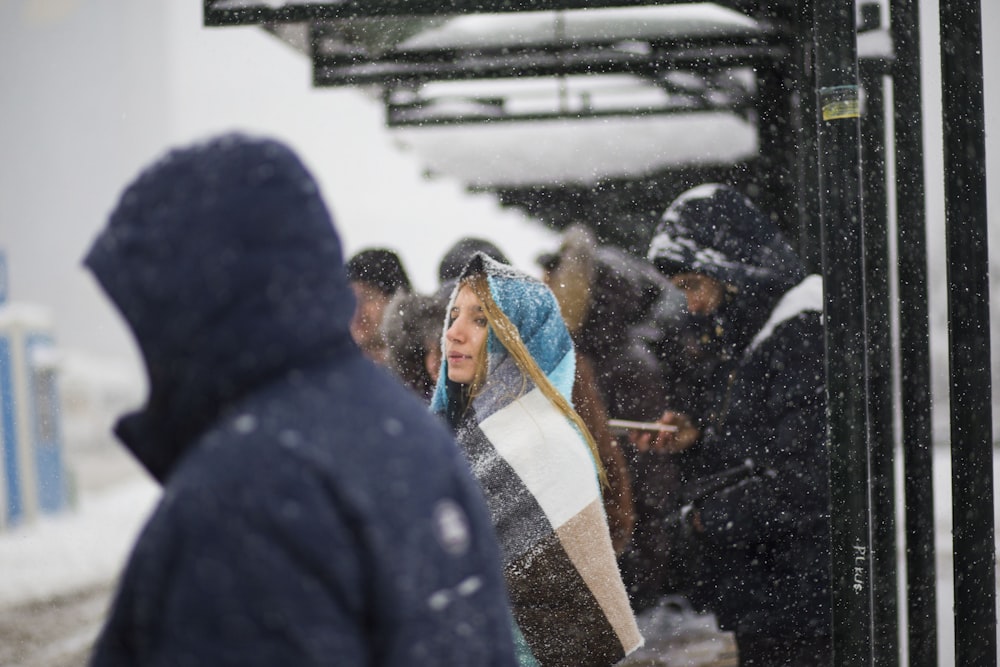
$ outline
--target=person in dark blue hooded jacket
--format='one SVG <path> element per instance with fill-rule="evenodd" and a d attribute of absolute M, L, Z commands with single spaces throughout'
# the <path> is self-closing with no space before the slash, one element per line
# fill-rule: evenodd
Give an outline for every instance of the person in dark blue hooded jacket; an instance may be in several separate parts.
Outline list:
<path fill-rule="evenodd" d="M 652 238 L 647 258 L 685 294 L 690 312 L 712 320 L 713 348 L 710 381 L 703 384 L 711 397 L 701 414 L 686 414 L 669 405 L 659 421 L 677 428 L 676 432 L 634 434 L 633 441 L 642 449 L 657 449 L 673 457 L 683 477 L 676 537 L 689 540 L 687 571 L 687 592 L 695 603 L 716 613 L 723 629 L 735 631 L 741 665 L 796 666 L 826 665 L 830 660 L 830 555 L 829 464 L 826 436 L 822 278 L 807 274 L 802 263 L 771 220 L 740 193 L 725 185 L 705 184 L 683 193 L 666 210 Z"/>
<path fill-rule="evenodd" d="M 511 619 L 496 540 L 482 494 L 448 430 L 416 397 L 362 355 L 348 333 L 354 303 L 344 266 L 340 241 L 313 179 L 293 152 L 274 140 L 228 135 L 172 152 L 145 170 L 128 186 L 84 261 L 132 328 L 147 367 L 150 393 L 143 408 L 118 422 L 116 434 L 163 486 L 162 498 L 138 538 L 92 656 L 92 665 L 258 665 L 507 666 L 515 664 Z"/>

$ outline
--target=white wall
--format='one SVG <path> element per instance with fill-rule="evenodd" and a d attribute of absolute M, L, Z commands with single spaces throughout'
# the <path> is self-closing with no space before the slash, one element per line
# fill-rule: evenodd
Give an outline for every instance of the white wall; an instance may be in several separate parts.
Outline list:
<path fill-rule="evenodd" d="M 102 356 L 138 368 L 138 357 L 127 331 L 80 262 L 122 189 L 139 168 L 172 146 L 224 131 L 238 130 L 275 136 L 293 145 L 315 173 L 333 211 L 348 255 L 368 245 L 385 245 L 399 251 L 418 290 L 435 289 L 437 261 L 459 236 L 474 234 L 493 239 L 521 267 L 532 271 L 535 254 L 556 246 L 557 236 L 514 211 L 501 210 L 490 195 L 469 195 L 455 182 L 424 180 L 420 164 L 396 148 L 384 128 L 380 105 L 356 90 L 319 90 L 312 87 L 308 58 L 258 28 L 202 28 L 201 0 L 9 0 L 0 3 L 0 232 L 0 247 L 8 256 L 11 300 L 41 303 L 53 309 L 57 340 L 67 352 Z"/>
<path fill-rule="evenodd" d="M 134 354 L 124 330 L 102 303 L 95 284 L 80 266 L 81 259 L 126 177 L 162 143 L 168 129 L 165 35 L 158 28 L 165 15 L 162 4 L 21 0 L 0 3 L 0 203 L 0 245 L 7 253 L 11 300 L 44 304 L 53 310 L 58 341 L 119 357 Z"/>
<path fill-rule="evenodd" d="M 358 90 L 313 88 L 311 64 L 306 56 L 256 27 L 201 28 L 201 3 L 194 0 L 171 3 L 170 66 L 174 136 L 183 140 L 233 128 L 276 134 L 295 147 L 318 176 L 340 229 L 348 255 L 369 245 L 385 245 L 398 251 L 418 288 L 429 291 L 437 287 L 436 270 L 440 257 L 460 236 L 472 234 L 492 239 L 521 267 L 532 272 L 535 255 L 558 244 L 556 235 L 512 210 L 501 210 L 492 195 L 469 195 L 457 181 L 423 179 L 423 168 L 411 154 L 401 152 L 385 129 L 382 105 Z"/>

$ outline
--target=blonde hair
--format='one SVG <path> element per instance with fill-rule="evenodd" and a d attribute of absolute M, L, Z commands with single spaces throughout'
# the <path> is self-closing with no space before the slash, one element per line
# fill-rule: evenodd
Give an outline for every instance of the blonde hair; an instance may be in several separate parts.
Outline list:
<path fill-rule="evenodd" d="M 590 450 L 602 487 L 609 488 L 605 469 L 602 464 L 596 442 L 583 420 L 566 399 L 555 387 L 538 365 L 525 345 L 517 328 L 495 302 L 485 274 L 477 273 L 462 280 L 459 286 L 468 286 L 481 302 L 484 314 L 491 329 L 499 341 L 509 353 L 522 373 L 522 393 L 527 384 L 527 378 L 531 379 L 547 399 L 575 425 L 583 437 Z M 480 392 L 486 383 L 487 375 L 487 346 L 484 343 L 477 357 L 475 373 L 470 386 L 470 400 Z"/>

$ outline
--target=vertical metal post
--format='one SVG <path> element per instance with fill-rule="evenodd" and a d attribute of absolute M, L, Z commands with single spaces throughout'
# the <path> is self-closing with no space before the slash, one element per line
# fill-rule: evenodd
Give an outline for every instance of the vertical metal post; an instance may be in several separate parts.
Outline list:
<path fill-rule="evenodd" d="M 796 56 L 803 49 L 799 35 L 800 21 L 779 15 L 778 9 L 763 2 L 748 12 L 756 19 L 766 22 L 780 21 L 791 25 L 782 41 L 782 45 L 789 53 L 781 58 L 767 60 L 754 67 L 757 91 L 755 108 L 757 116 L 758 155 L 754 162 L 753 175 L 746 188 L 747 193 L 763 210 L 767 211 L 791 243 L 801 248 L 800 206 L 797 187 L 800 171 L 797 164 L 802 138 L 801 110 L 797 95 L 800 90 L 802 65 Z"/>
<path fill-rule="evenodd" d="M 813 29 L 814 13 L 813 8 L 814 0 L 801 0 L 796 21 L 797 32 L 801 37 L 793 49 L 797 71 L 799 94 L 797 116 L 799 135 L 797 142 L 798 150 L 795 167 L 798 175 L 799 227 L 797 248 L 810 272 L 820 272 L 822 262 L 820 222 L 820 209 L 816 99 L 810 92 L 816 90 L 814 61 L 815 57 Z"/>
<path fill-rule="evenodd" d="M 758 132 L 760 152 L 759 163 L 755 170 L 756 191 L 748 190 L 748 195 L 758 203 L 761 209 L 778 218 L 774 221 L 790 239 L 796 239 L 799 231 L 798 227 L 788 228 L 798 223 L 794 201 L 794 162 L 789 158 L 795 154 L 794 142 L 797 138 L 791 129 L 794 120 L 790 113 L 791 107 L 788 90 L 786 64 L 782 62 L 758 69 L 757 75 L 758 97 Z"/>
<path fill-rule="evenodd" d="M 831 493 L 833 640 L 835 666 L 855 667 L 872 663 L 872 600 L 869 466 L 867 446 L 868 418 L 863 382 L 857 380 L 865 377 L 864 285 L 861 192 L 859 98 L 854 0 L 839 0 L 814 4 L 815 64 L 818 106 L 819 172 L 821 191 L 821 225 L 824 284 Z"/>
<path fill-rule="evenodd" d="M 981 14 L 980 3 L 966 0 L 940 0 L 940 14 L 944 140 L 945 192 L 949 338 L 956 653 L 956 665 L 968 666 L 995 665 L 997 658 L 995 553 L 993 519 L 993 496 L 987 211 Z"/>
<path fill-rule="evenodd" d="M 891 31 L 895 48 L 893 70 L 897 240 L 901 430 L 904 475 L 906 566 L 907 647 L 910 667 L 937 667 L 936 581 L 933 488 L 933 446 L 931 412 L 931 387 L 926 236 L 926 196 L 924 182 L 922 79 L 920 71 L 920 28 L 918 0 L 892 0 L 890 8 Z"/>
<path fill-rule="evenodd" d="M 884 84 L 881 62 L 862 63 L 861 74 L 866 101 L 861 123 L 863 148 L 863 242 L 865 258 L 866 334 L 868 349 L 867 387 L 872 504 L 873 636 L 874 663 L 878 667 L 896 667 L 899 663 L 898 594 L 895 507 L 893 364 L 890 318 L 888 220 L 886 201 L 885 138 L 886 130 Z"/>

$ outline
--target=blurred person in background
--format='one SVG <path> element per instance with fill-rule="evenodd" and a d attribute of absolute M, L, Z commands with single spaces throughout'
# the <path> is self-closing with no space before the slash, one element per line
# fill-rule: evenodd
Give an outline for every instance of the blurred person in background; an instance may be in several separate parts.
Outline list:
<path fill-rule="evenodd" d="M 392 299 L 386 309 L 381 328 L 387 350 L 386 365 L 406 385 L 425 401 L 429 403 L 440 369 L 442 357 L 441 348 L 442 323 L 448 300 L 448 294 L 440 290 L 431 296 L 412 292 L 399 292 Z"/>
<path fill-rule="evenodd" d="M 449 292 L 468 263 L 477 252 L 481 252 L 498 262 L 504 264 L 511 264 L 510 260 L 493 242 L 477 237 L 463 237 L 453 244 L 445 253 L 439 263 L 438 270 L 439 285 L 446 288 Z"/>
<path fill-rule="evenodd" d="M 351 335 L 367 357 L 383 365 L 388 362 L 388 354 L 381 330 L 381 325 L 387 305 L 395 294 L 411 292 L 410 281 L 399 257 L 395 252 L 384 248 L 371 248 L 362 250 L 351 256 L 346 265 L 347 274 L 357 302 L 357 306 L 350 324 Z"/>

